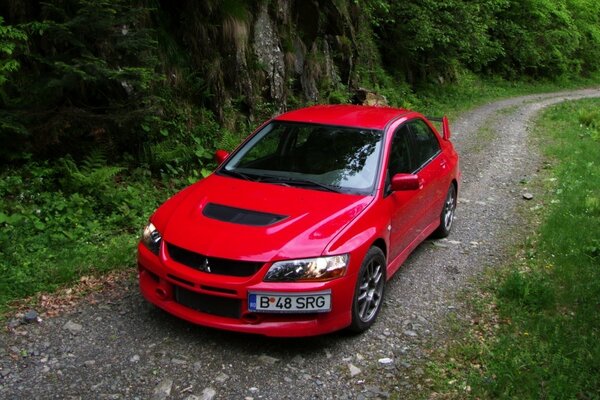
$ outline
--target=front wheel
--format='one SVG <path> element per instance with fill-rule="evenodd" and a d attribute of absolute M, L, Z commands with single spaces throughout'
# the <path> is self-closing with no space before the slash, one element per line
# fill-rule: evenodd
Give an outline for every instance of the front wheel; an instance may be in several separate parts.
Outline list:
<path fill-rule="evenodd" d="M 455 211 L 457 203 L 457 194 L 455 185 L 451 184 L 446 197 L 442 211 L 440 217 L 440 224 L 436 231 L 433 234 L 434 237 L 439 238 L 443 238 L 447 237 L 450 233 L 453 223 L 455 216 Z"/>
<path fill-rule="evenodd" d="M 386 267 L 385 256 L 382 250 L 377 247 L 372 247 L 367 253 L 361 266 L 357 279 L 352 306 L 352 322 L 348 330 L 359 333 L 369 329 L 375 321 L 383 302 L 385 283 L 385 269 Z"/>

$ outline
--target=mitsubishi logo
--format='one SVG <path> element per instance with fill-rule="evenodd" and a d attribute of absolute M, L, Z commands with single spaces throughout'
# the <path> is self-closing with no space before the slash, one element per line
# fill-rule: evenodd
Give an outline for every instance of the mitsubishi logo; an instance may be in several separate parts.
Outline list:
<path fill-rule="evenodd" d="M 200 270 L 204 272 L 211 273 L 211 269 L 209 263 L 208 258 L 205 258 L 203 263 L 200 267 Z"/>

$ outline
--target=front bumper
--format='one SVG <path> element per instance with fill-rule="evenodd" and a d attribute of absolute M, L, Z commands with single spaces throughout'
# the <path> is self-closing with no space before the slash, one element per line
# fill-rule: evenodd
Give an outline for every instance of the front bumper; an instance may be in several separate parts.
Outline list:
<path fill-rule="evenodd" d="M 356 276 L 352 274 L 327 282 L 278 283 L 262 281 L 266 266 L 251 277 L 233 277 L 202 272 L 168 260 L 163 245 L 159 257 L 149 251 L 144 245 L 140 244 L 138 250 L 139 283 L 142 295 L 150 302 L 169 313 L 192 323 L 209 327 L 240 332 L 282 337 L 294 337 L 320 335 L 347 327 L 351 322 L 351 307 Z M 324 313 L 298 314 L 284 314 L 256 313 L 248 311 L 248 292 L 317 292 L 331 289 L 331 311 Z M 205 304 L 191 304 L 190 300 L 198 302 Z M 358 270 L 349 266 L 348 271 Z"/>

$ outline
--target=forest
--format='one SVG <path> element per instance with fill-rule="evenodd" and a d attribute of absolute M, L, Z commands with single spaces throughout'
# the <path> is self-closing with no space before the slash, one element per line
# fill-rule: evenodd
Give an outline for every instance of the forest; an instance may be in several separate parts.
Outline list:
<path fill-rule="evenodd" d="M 0 269 L 0 310 L 10 301 L 64 285 L 86 275 L 135 265 L 134 248 L 140 229 L 154 208 L 177 190 L 204 177 L 214 168 L 213 153 L 218 148 L 232 149 L 262 121 L 282 111 L 316 103 L 345 103 L 354 101 L 360 87 L 384 96 L 391 105 L 417 109 L 443 111 L 459 108 L 456 103 L 473 94 L 474 86 L 493 93 L 496 87 L 518 87 L 525 84 L 597 80 L 600 64 L 600 3 L 595 0 L 273 0 L 137 1 L 115 0 L 4 0 L 0 5 Z"/>

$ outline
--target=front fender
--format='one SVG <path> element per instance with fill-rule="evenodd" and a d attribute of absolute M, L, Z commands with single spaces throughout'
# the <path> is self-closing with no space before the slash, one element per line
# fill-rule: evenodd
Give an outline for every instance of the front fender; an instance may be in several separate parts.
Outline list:
<path fill-rule="evenodd" d="M 389 223 L 389 212 L 383 209 L 384 205 L 381 201 L 374 201 L 362 212 L 360 216 L 347 225 L 328 245 L 325 250 L 324 254 L 329 255 L 348 253 L 353 253 L 363 257 L 374 242 L 381 239 L 385 242 L 386 252 L 386 259 L 389 246 L 390 233 L 388 229 Z"/>

